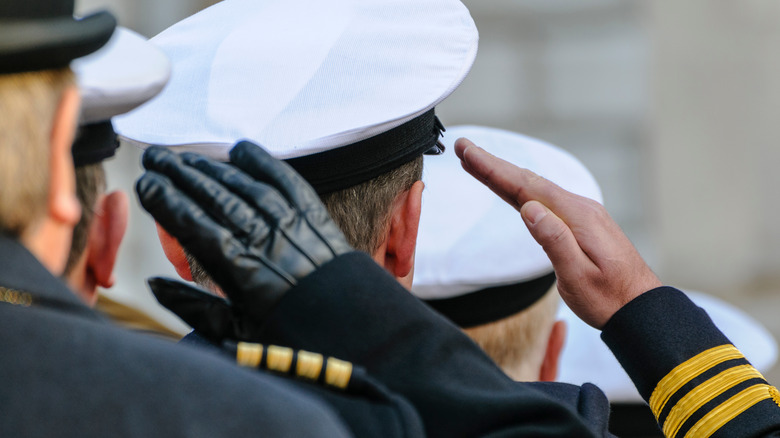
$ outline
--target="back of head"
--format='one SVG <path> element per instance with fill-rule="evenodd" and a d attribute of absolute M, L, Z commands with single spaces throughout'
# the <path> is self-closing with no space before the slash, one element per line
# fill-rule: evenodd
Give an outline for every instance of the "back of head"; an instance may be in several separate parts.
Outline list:
<path fill-rule="evenodd" d="M 69 274 L 74 268 L 87 247 L 89 230 L 98 209 L 97 202 L 106 189 L 106 177 L 103 161 L 114 156 L 119 143 L 111 121 L 111 117 L 128 112 L 152 98 L 162 90 L 170 77 L 170 61 L 144 37 L 128 29 L 119 26 L 108 43 L 97 52 L 75 60 L 72 65 L 82 98 L 80 123 L 72 149 L 73 159 L 76 172 L 76 194 L 82 209 L 82 216 L 74 229 L 72 242 L 64 274 Z"/>
<path fill-rule="evenodd" d="M 558 298 L 552 264 L 525 227 L 518 212 L 465 172 L 456 156 L 426 160 L 426 191 L 424 195 L 412 292 L 463 329 L 512 377 L 525 380 L 538 379 L 539 370 L 555 320 Z M 571 191 L 601 201 L 601 194 L 595 179 L 579 161 L 568 153 L 545 142 L 512 132 L 479 126 L 455 126 L 447 130 L 447 143 L 464 136 L 490 152 L 518 166 L 527 168 Z"/>
<path fill-rule="evenodd" d="M 548 292 L 527 308 L 505 318 L 479 325 L 463 329 L 467 335 L 475 341 L 494 361 L 508 375 L 514 380 L 521 381 L 532 381 L 539 380 L 540 371 L 548 345 L 548 341 L 555 321 L 560 299 L 557 289 L 554 284 Z M 522 293 L 522 287 L 518 285 L 518 293 Z"/>
<path fill-rule="evenodd" d="M 411 161 L 372 179 L 357 185 L 322 195 L 321 199 L 336 223 L 341 229 L 350 245 L 356 249 L 372 254 L 376 251 L 380 244 L 381 237 L 385 235 L 389 222 L 389 215 L 392 204 L 399 194 L 407 190 L 417 181 L 421 180 L 423 168 L 423 157 L 419 156 Z"/>
<path fill-rule="evenodd" d="M 60 100 L 65 89 L 74 84 L 74 78 L 68 67 L 71 60 L 97 50 L 110 38 L 116 23 L 111 14 L 99 13 L 78 20 L 73 17 L 74 0 L 8 0 L 0 3 L 0 41 L 4 42 L 0 50 L 0 142 L 3 146 L 0 150 L 0 228 L 14 236 L 20 236 L 42 216 L 46 208 L 49 180 L 49 153 L 52 131 Z"/>
<path fill-rule="evenodd" d="M 51 130 L 58 104 L 64 90 L 75 82 L 69 69 L 59 69 L 0 75 L 0 142 L 3 146 L 0 150 L 0 227 L 6 232 L 17 237 L 21 235 L 44 214 L 48 195 L 49 175 L 49 150 Z"/>

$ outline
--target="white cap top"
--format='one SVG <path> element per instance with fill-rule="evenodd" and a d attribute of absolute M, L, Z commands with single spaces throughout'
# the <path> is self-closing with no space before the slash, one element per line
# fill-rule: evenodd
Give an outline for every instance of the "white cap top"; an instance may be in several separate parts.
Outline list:
<path fill-rule="evenodd" d="M 529 233 L 517 211 L 463 170 L 455 153 L 448 153 L 441 156 L 426 157 L 424 165 L 424 183 L 423 202 L 416 255 L 413 293 L 424 300 L 446 299 L 497 286 L 526 282 L 552 273 L 552 265 L 545 253 Z M 563 150 L 545 142 L 509 131 L 477 126 L 459 126 L 447 128 L 445 144 L 452 145 L 457 138 L 466 137 L 489 152 L 514 164 L 531 170 L 568 190 L 602 202 L 601 191 L 593 176 L 575 157 Z"/>
<path fill-rule="evenodd" d="M 175 146 L 225 160 L 229 149 L 237 140 L 246 139 L 266 147 L 273 156 L 283 159 L 306 156 L 362 141 L 398 126 L 432 109 L 460 84 L 476 57 L 478 34 L 466 6 L 456 0 L 225 0 L 170 27 L 152 39 L 171 59 L 174 66 L 172 80 L 164 92 L 142 109 L 116 120 L 117 132 L 141 146 L 152 144 Z"/>
<path fill-rule="evenodd" d="M 170 63 L 164 53 L 146 40 L 143 36 L 125 28 L 118 27 L 106 45 L 96 52 L 87 56 L 73 61 L 71 67 L 75 73 L 82 98 L 82 107 L 81 124 L 87 124 L 107 120 L 116 115 L 126 113 L 152 98 L 162 90 L 169 78 L 171 70 Z"/>
<path fill-rule="evenodd" d="M 586 382 L 594 383 L 603 390 L 609 399 L 614 402 L 641 402 L 642 398 L 617 360 L 600 338 L 600 331 L 589 326 L 583 322 L 566 306 L 562 306 L 558 317 L 567 322 L 568 332 L 561 356 L 558 381 L 580 385 Z M 777 343 L 770 333 L 757 321 L 739 309 L 724 301 L 704 293 L 685 291 L 686 295 L 697 305 L 705 310 L 715 324 L 745 356 L 750 363 L 762 373 L 768 370 L 776 363 L 778 352 Z"/>

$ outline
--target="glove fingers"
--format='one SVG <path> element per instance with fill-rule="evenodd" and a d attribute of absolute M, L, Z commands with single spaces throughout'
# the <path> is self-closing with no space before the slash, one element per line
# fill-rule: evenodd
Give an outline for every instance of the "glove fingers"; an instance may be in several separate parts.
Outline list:
<path fill-rule="evenodd" d="M 270 308 L 264 301 L 279 299 L 272 292 L 258 293 L 259 290 L 274 291 L 284 291 L 296 283 L 295 279 L 261 253 L 247 250 L 246 246 L 229 231 L 218 224 L 198 205 L 181 191 L 166 177 L 153 171 L 147 171 L 137 182 L 136 187 L 142 207 L 147 210 L 164 229 L 179 241 L 202 265 L 208 273 L 237 306 L 245 303 L 253 307 Z M 262 236 L 252 236 L 258 240 L 269 239 L 267 232 Z M 255 289 L 246 290 L 249 284 Z"/>
<path fill-rule="evenodd" d="M 305 212 L 313 208 L 323 208 L 320 199 L 309 183 L 287 164 L 271 156 L 261 147 L 249 142 L 243 141 L 234 146 L 229 155 L 232 163 L 255 179 L 269 184 L 277 190 L 293 205 L 299 210 Z"/>
<path fill-rule="evenodd" d="M 195 154 L 182 154 L 182 159 L 185 163 L 217 181 L 239 197 L 256 211 L 271 222 L 272 227 L 281 222 L 289 219 L 294 213 L 287 200 L 282 198 L 279 193 L 267 185 L 257 181 L 239 169 L 231 165 L 217 162 Z"/>
<path fill-rule="evenodd" d="M 174 183 L 177 188 L 191 198 L 217 222 L 238 236 L 243 237 L 255 231 L 257 226 L 265 226 L 264 221 L 258 219 L 255 209 L 250 208 L 240 197 L 234 195 L 218 181 L 188 164 L 201 157 L 195 154 L 178 154 L 159 147 L 150 147 L 143 155 L 144 168 L 164 175 Z M 262 232 L 267 235 L 267 230 Z M 203 156 L 204 161 L 208 160 Z"/>
<path fill-rule="evenodd" d="M 183 161 L 223 184 L 253 207 L 269 221 L 269 225 L 260 225 L 283 235 L 281 239 L 274 236 L 269 236 L 268 232 L 258 233 L 249 233 L 246 246 L 255 247 L 265 246 L 268 253 L 279 259 L 279 264 L 283 266 L 297 266 L 305 270 L 312 270 L 320 264 L 310 258 L 311 266 L 302 266 L 298 263 L 293 263 L 283 255 L 298 259 L 298 252 L 308 258 L 307 253 L 312 250 L 312 244 L 308 247 L 299 244 L 298 239 L 311 234 L 310 229 L 298 227 L 292 236 L 285 233 L 295 227 L 296 223 L 300 222 L 296 217 L 296 212 L 280 194 L 269 185 L 256 181 L 248 175 L 235 167 L 227 164 L 215 162 L 194 154 L 182 154 Z M 282 251 L 287 241 L 296 247 L 297 252 Z M 317 243 L 307 238 L 306 242 Z M 262 219 L 255 222 L 262 223 Z M 328 260 L 333 257 L 329 254 Z"/>
<path fill-rule="evenodd" d="M 149 171 L 137 181 L 136 188 L 142 207 L 153 216 L 155 220 L 201 263 L 206 270 L 221 287 L 227 291 L 233 289 L 236 281 L 227 275 L 231 270 L 232 261 L 241 254 L 242 246 L 229 231 L 217 224 L 196 203 L 175 187 L 169 179 L 162 175 Z"/>
<path fill-rule="evenodd" d="M 173 280 L 159 277 L 149 279 L 148 284 L 156 299 L 165 307 L 181 318 L 187 324 L 213 341 L 218 341 L 233 336 L 234 318 L 230 306 L 226 300 L 186 284 Z"/>
<path fill-rule="evenodd" d="M 230 158 L 232 163 L 246 172 L 255 179 L 266 182 L 281 192 L 302 214 L 312 233 L 327 246 L 327 254 L 310 253 L 309 258 L 320 265 L 322 260 L 328 260 L 334 256 L 351 250 L 340 229 L 336 226 L 313 188 L 293 169 L 286 164 L 272 157 L 260 147 L 249 142 L 239 142 L 230 152 Z"/>

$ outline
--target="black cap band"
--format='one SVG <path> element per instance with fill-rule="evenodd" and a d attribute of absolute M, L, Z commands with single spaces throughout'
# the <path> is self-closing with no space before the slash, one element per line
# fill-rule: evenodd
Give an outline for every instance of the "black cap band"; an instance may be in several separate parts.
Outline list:
<path fill-rule="evenodd" d="M 430 151 L 441 151 L 438 145 L 438 140 L 444 128 L 432 109 L 395 128 L 370 138 L 345 146 L 311 155 L 285 160 L 309 182 L 320 195 L 347 188 L 369 180 L 398 167 Z"/>
<path fill-rule="evenodd" d="M 78 129 L 72 150 L 74 164 L 76 167 L 81 166 L 98 163 L 110 157 L 114 156 L 116 150 L 119 146 L 117 136 L 110 121 L 106 121 L 80 126 Z"/>
<path fill-rule="evenodd" d="M 555 273 L 551 274 L 529 281 L 484 289 L 460 296 L 445 299 L 425 300 L 424 302 L 462 328 L 468 328 L 497 321 L 515 314 L 526 309 L 541 299 L 553 285 L 556 279 Z"/>

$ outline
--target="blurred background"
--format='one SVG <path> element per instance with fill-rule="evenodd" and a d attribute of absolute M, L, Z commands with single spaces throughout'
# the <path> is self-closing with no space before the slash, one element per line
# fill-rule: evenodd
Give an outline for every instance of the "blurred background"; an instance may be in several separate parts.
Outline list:
<path fill-rule="evenodd" d="M 453 96 L 437 108 L 444 125 L 476 123 L 517 131 L 549 141 L 571 152 L 590 168 L 603 188 L 606 207 L 666 284 L 715 295 L 750 313 L 780 339 L 780 293 L 780 215 L 780 148 L 775 147 L 780 134 L 780 42 L 780 2 L 769 0 L 691 0 L 684 2 L 621 0 L 465 0 L 480 31 L 480 51 L 471 74 Z M 116 286 L 105 293 L 117 301 L 149 311 L 176 332 L 187 328 L 156 306 L 142 279 L 154 275 L 176 276 L 159 248 L 152 221 L 134 203 L 129 233 L 120 256 Z M 149 36 L 215 2 L 203 0 L 79 0 L 76 7 L 82 12 L 108 8 L 123 25 Z M 110 187 L 129 190 L 140 172 L 139 151 L 125 145 L 109 165 Z M 777 366 L 766 375 L 774 384 L 780 383 L 780 371 Z"/>

